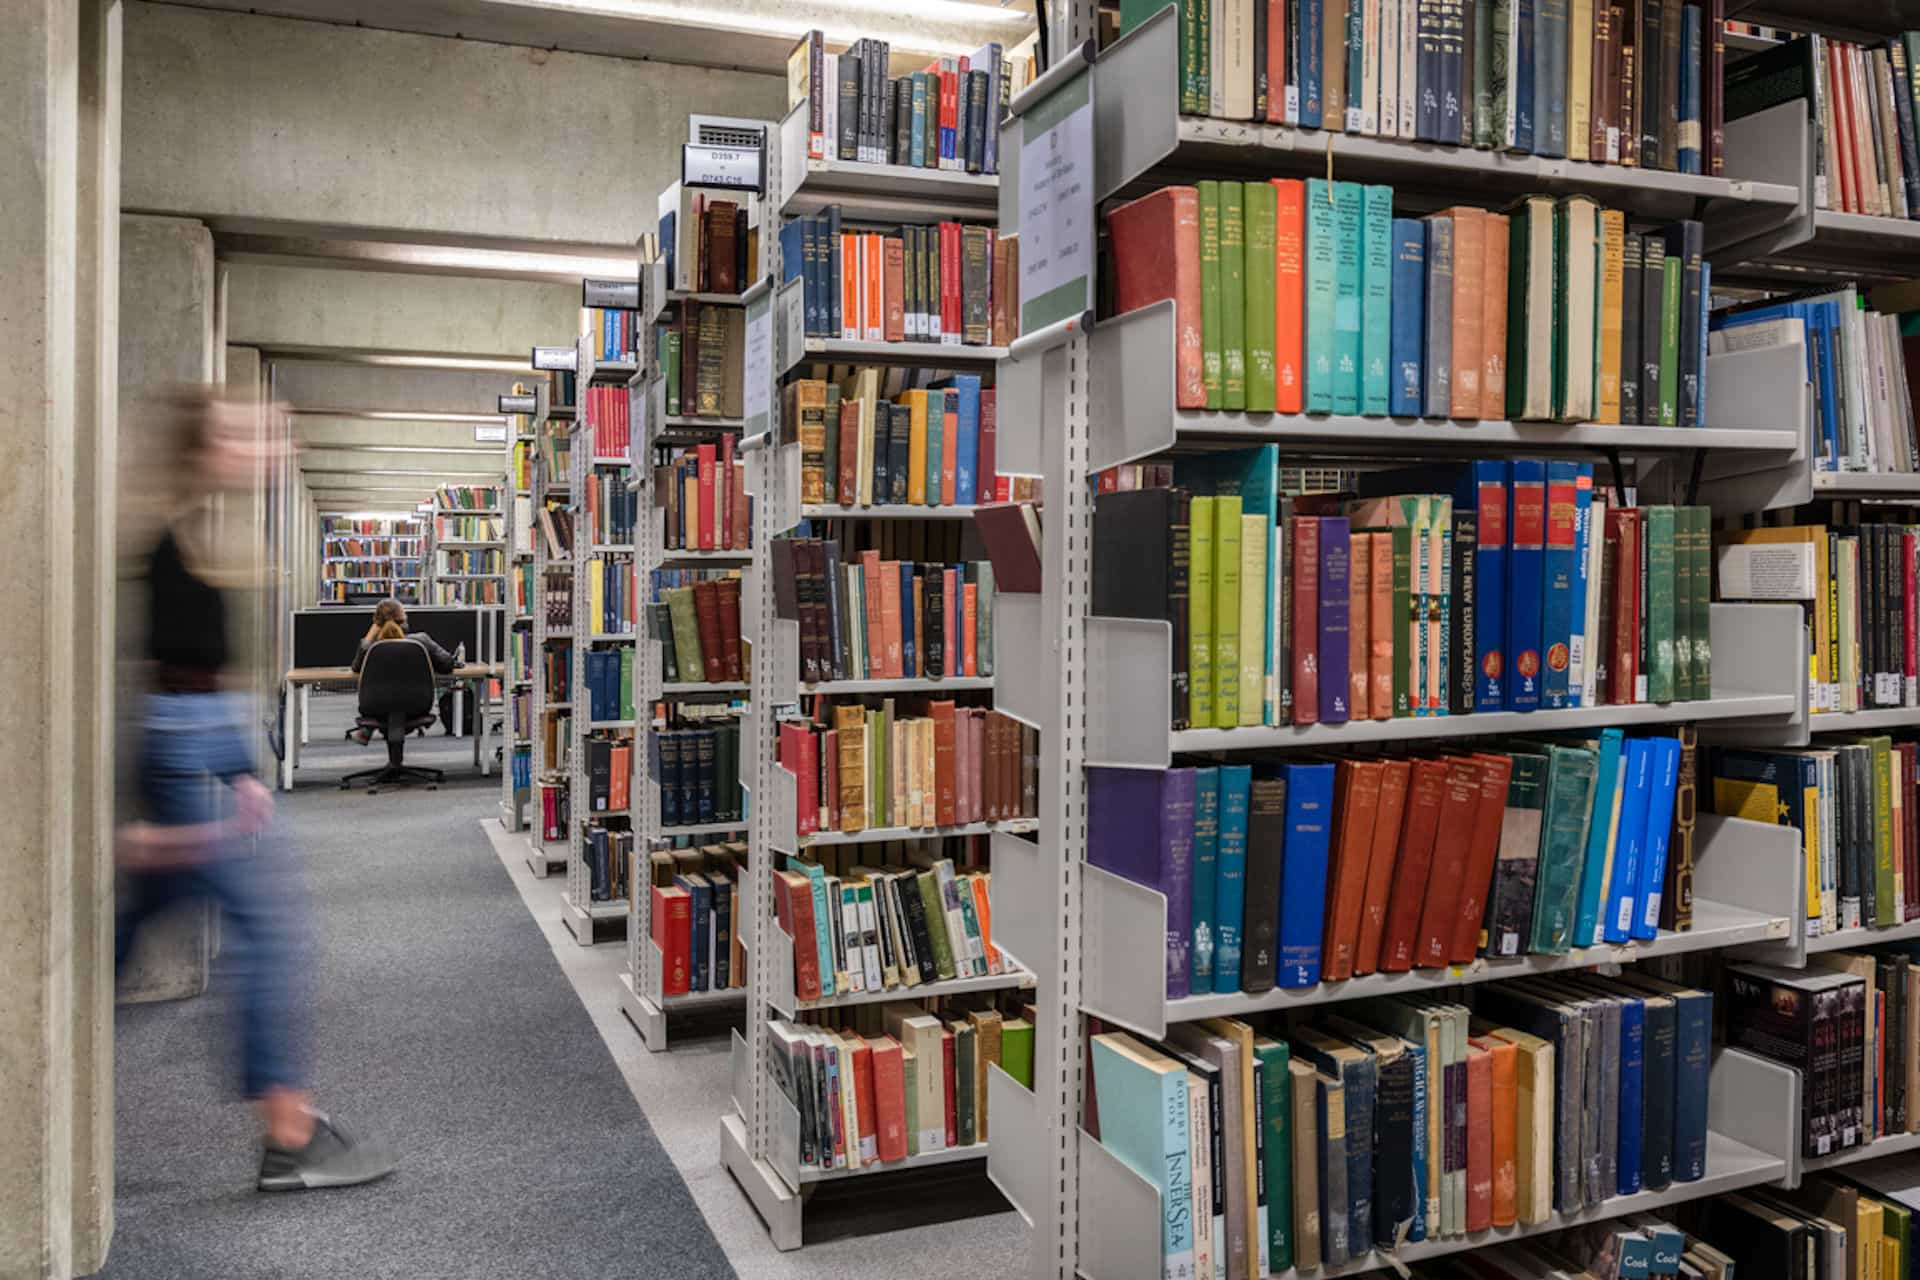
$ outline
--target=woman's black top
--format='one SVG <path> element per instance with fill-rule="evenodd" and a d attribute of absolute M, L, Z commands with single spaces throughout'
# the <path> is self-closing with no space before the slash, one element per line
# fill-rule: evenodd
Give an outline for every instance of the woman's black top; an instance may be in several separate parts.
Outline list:
<path fill-rule="evenodd" d="M 227 615 L 221 590 L 198 577 L 187 564 L 171 528 L 162 535 L 150 559 L 148 653 L 159 665 L 161 687 L 187 691 L 215 688 L 218 675 L 228 661 Z"/>

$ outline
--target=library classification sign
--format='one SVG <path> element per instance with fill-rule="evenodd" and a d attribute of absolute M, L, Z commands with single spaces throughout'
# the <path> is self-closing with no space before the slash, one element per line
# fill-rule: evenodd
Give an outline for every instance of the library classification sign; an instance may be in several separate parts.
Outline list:
<path fill-rule="evenodd" d="M 1064 83 L 1023 114 L 1019 163 L 1020 331 L 1026 334 L 1092 309 L 1097 229 L 1094 220 L 1093 76 L 1090 67 Z"/>

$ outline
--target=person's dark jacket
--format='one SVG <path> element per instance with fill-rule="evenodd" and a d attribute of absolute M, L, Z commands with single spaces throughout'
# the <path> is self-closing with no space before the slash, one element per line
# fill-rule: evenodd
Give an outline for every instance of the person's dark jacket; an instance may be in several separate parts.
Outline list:
<path fill-rule="evenodd" d="M 431 636 L 425 633 L 409 633 L 405 638 L 421 644 L 427 651 L 434 670 L 440 674 L 451 674 L 456 668 L 456 662 L 453 656 Z M 352 669 L 356 674 L 361 671 L 370 643 L 363 637 L 352 663 Z"/>

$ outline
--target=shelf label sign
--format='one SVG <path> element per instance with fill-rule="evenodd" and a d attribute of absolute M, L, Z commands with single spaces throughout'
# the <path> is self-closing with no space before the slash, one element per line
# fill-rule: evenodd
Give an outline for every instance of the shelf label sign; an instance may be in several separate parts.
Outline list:
<path fill-rule="evenodd" d="M 760 289 L 756 298 L 746 306 L 743 366 L 744 370 L 743 404 L 745 435 L 755 435 L 768 430 L 773 377 L 774 290 Z"/>
<path fill-rule="evenodd" d="M 1088 67 L 1022 114 L 1019 166 L 1020 330 L 1028 333 L 1092 309 L 1095 272 L 1096 225 L 1094 219 L 1093 75 Z"/>
<path fill-rule="evenodd" d="M 764 190 L 765 165 L 763 148 L 758 146 L 683 144 L 682 185 L 689 187 L 716 187 L 760 192 Z"/>
<path fill-rule="evenodd" d="M 790 371 L 805 355 L 804 279 L 796 275 L 783 283 L 776 292 L 780 329 L 781 346 L 778 354 L 781 362 L 781 374 Z"/>
<path fill-rule="evenodd" d="M 593 308 L 626 309 L 639 309 L 639 286 L 637 277 L 630 280 L 615 280 L 588 278 L 583 280 L 583 306 Z"/>
<path fill-rule="evenodd" d="M 574 346 L 552 347 L 541 347 L 537 346 L 532 349 L 531 367 L 535 370 L 577 371 L 578 348 Z"/>
<path fill-rule="evenodd" d="M 502 394 L 497 399 L 497 412 L 505 415 L 534 414 L 537 410 L 536 396 L 531 394 Z"/>
<path fill-rule="evenodd" d="M 507 428 L 505 424 L 495 425 L 476 424 L 474 429 L 475 441 L 483 443 L 504 443 L 507 438 Z M 509 399 L 514 397 L 503 397 L 502 399 Z"/>

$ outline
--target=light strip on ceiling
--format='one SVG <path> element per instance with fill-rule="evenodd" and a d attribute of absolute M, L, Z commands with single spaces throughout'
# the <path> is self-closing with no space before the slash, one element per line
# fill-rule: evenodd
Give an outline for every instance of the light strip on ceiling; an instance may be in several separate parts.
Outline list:
<path fill-rule="evenodd" d="M 500 445 L 425 446 L 342 443 L 331 441 L 309 441 L 302 443 L 302 454 L 335 451 L 346 451 L 372 453 L 467 455 L 476 454 L 499 456 L 502 451 Z"/>
<path fill-rule="evenodd" d="M 964 0 L 916 0 L 905 6 L 897 0 L 842 0 L 797 6 L 800 12 L 785 15 L 764 4 L 704 4 L 657 0 L 617 0 L 598 4 L 560 3 L 550 5 L 586 15 L 657 21 L 749 35 L 798 38 L 817 28 L 830 44 L 847 44 L 864 36 L 888 39 L 898 50 L 957 56 L 970 53 L 987 41 L 1015 42 L 1032 28 L 1032 17 L 1021 8 L 975 3 Z M 965 39 L 944 39 L 924 34 L 927 24 L 976 29 Z M 833 21 L 838 14 L 847 14 L 845 22 Z"/>
<path fill-rule="evenodd" d="M 433 411 L 414 411 L 338 408 L 295 407 L 288 410 L 289 415 L 311 417 L 332 417 L 361 420 L 431 423 L 466 423 L 505 426 L 508 418 L 498 414 Z"/>

